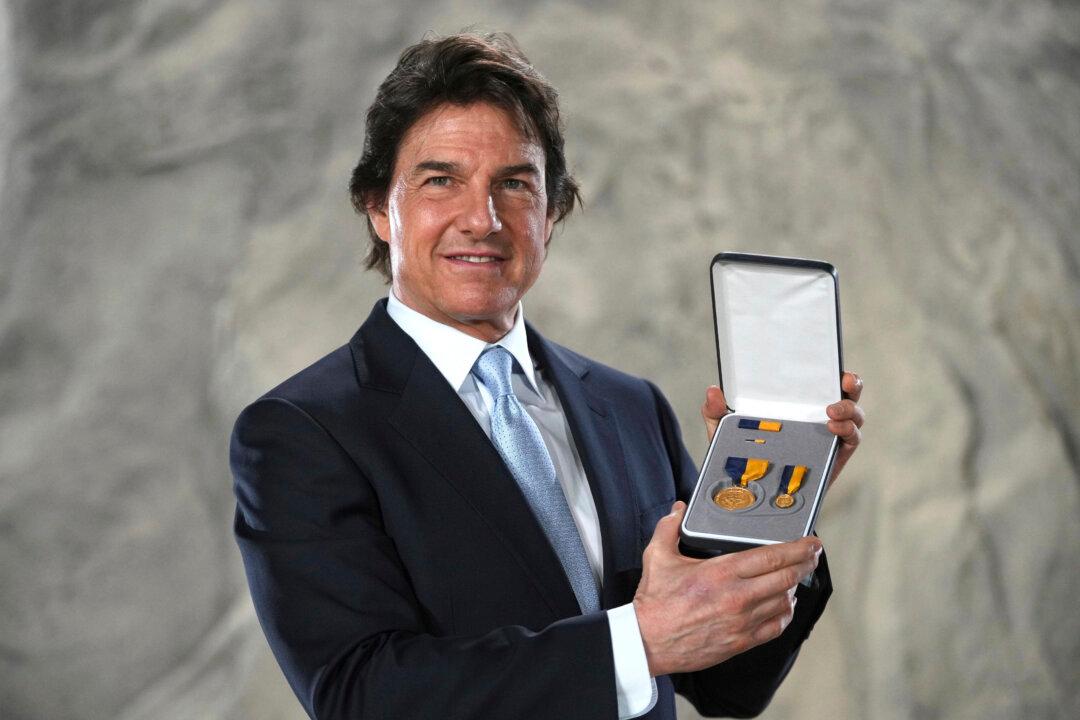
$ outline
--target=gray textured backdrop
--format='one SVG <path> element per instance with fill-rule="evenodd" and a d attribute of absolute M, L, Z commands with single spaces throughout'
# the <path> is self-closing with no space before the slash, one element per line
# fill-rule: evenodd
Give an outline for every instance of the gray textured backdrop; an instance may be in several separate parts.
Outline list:
<path fill-rule="evenodd" d="M 347 339 L 384 287 L 360 268 L 362 223 L 349 213 L 344 187 L 362 139 L 362 112 L 401 48 L 429 30 L 449 32 L 471 24 L 512 31 L 564 97 L 570 157 L 588 204 L 556 236 L 544 275 L 527 302 L 530 318 L 557 340 L 659 383 L 674 403 L 695 456 L 705 449 L 697 408 L 715 373 L 706 267 L 715 251 L 733 249 L 828 258 L 840 270 L 847 362 L 867 379 L 865 444 L 832 494 L 820 522 L 839 589 L 767 718 L 1060 718 L 1080 716 L 1080 493 L 1080 9 L 1068 2 L 893 2 L 371 3 L 268 0 L 8 0 L 0 10 L 0 718 L 285 719 L 301 716 L 257 630 L 229 529 L 232 501 L 225 446 L 230 423 L 244 402 Z"/>

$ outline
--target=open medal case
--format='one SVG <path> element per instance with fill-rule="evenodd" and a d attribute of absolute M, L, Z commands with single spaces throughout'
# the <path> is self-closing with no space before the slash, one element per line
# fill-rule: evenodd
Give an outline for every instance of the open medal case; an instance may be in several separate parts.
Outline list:
<path fill-rule="evenodd" d="M 842 356 L 837 272 L 832 265 L 821 261 L 724 252 L 711 260 L 711 280 L 720 378 L 730 412 L 722 419 L 708 451 L 681 527 L 682 546 L 695 554 L 718 554 L 763 545 L 792 541 L 811 533 L 824 495 L 839 440 L 827 429 L 826 406 L 841 399 Z"/>

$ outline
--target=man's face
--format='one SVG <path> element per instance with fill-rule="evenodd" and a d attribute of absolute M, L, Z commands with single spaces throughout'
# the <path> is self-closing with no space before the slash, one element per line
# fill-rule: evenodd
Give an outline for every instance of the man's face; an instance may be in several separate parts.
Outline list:
<path fill-rule="evenodd" d="M 544 174 L 545 160 L 543 149 L 522 134 L 509 114 L 490 104 L 478 103 L 466 106 L 442 105 L 427 113 L 408 130 L 399 147 L 388 196 L 382 207 L 369 209 L 369 216 L 379 236 L 389 244 L 393 291 L 403 303 L 433 319 L 489 341 L 499 338 L 513 325 L 517 303 L 538 278 L 554 220 L 549 216 Z"/>

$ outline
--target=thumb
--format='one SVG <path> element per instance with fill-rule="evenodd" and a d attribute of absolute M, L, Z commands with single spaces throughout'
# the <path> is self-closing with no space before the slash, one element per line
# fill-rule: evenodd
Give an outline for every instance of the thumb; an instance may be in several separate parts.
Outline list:
<path fill-rule="evenodd" d="M 719 419 L 728 413 L 728 409 L 724 392 L 718 385 L 711 385 L 706 390 L 706 395 L 702 410 L 703 417 L 714 419 Z"/>
<path fill-rule="evenodd" d="M 678 500 L 672 507 L 671 512 L 660 519 L 657 524 L 649 544 L 645 550 L 651 554 L 659 553 L 664 555 L 673 554 L 678 555 L 679 529 L 686 510 L 686 504 Z"/>
<path fill-rule="evenodd" d="M 718 426 L 721 418 L 728 413 L 728 409 L 723 391 L 720 387 L 715 385 L 707 388 L 705 400 L 701 409 L 701 414 L 705 423 L 707 438 L 711 442 Z"/>

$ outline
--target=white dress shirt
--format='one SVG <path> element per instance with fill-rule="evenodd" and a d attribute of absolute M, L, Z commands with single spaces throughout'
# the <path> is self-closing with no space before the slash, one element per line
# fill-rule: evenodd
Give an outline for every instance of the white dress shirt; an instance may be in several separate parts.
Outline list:
<path fill-rule="evenodd" d="M 597 511 L 587 479 L 558 395 L 535 366 L 528 349 L 522 307 L 519 303 L 514 327 L 495 343 L 488 343 L 433 320 L 405 305 L 391 292 L 388 299 L 388 314 L 420 347 L 467 406 L 485 433 L 490 437 L 490 415 L 494 403 L 489 390 L 470 373 L 480 354 L 489 346 L 498 345 L 509 351 L 516 361 L 511 380 L 514 394 L 537 425 L 549 453 L 581 538 L 598 588 L 602 585 L 603 569 L 602 539 Z M 652 709 L 657 697 L 656 682 L 649 673 L 633 603 L 607 611 L 614 661 L 619 719 L 636 718 Z"/>

